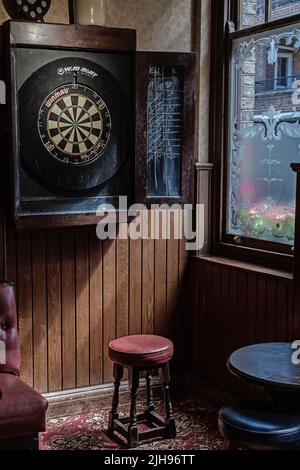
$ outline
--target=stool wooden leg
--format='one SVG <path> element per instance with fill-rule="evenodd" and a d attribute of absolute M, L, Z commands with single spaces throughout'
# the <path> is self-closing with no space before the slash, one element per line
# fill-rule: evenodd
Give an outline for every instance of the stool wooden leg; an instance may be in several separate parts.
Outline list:
<path fill-rule="evenodd" d="M 114 377 L 114 391 L 111 411 L 109 417 L 109 421 L 108 430 L 112 432 L 114 431 L 114 420 L 119 418 L 118 410 L 119 402 L 119 393 L 120 383 L 123 376 L 124 370 L 123 366 L 114 363 L 113 375 Z"/>
<path fill-rule="evenodd" d="M 152 392 L 151 383 L 151 372 L 153 371 L 147 371 L 146 374 L 147 395 L 147 412 L 150 413 L 154 411 L 153 390 Z"/>
<path fill-rule="evenodd" d="M 166 433 L 169 438 L 176 438 L 176 428 L 175 419 L 173 415 L 173 411 L 170 396 L 170 386 L 169 388 L 170 381 L 170 377 L 169 364 L 165 364 L 160 370 L 160 376 L 163 386 L 165 402 L 166 418 Z"/>
<path fill-rule="evenodd" d="M 129 448 L 138 446 L 138 434 L 137 417 L 136 410 L 137 392 L 139 385 L 139 369 L 132 367 L 128 369 L 129 375 L 129 382 L 131 390 L 131 401 L 130 416 L 130 420 L 128 430 L 128 444 Z"/>

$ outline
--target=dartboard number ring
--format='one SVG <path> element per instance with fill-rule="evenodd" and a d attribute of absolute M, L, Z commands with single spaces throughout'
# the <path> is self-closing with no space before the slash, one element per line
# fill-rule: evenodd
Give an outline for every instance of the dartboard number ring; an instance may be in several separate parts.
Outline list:
<path fill-rule="evenodd" d="M 76 84 L 69 84 L 58 87 L 47 96 L 39 110 L 38 123 L 39 134 L 43 144 L 50 155 L 63 163 L 75 165 L 83 165 L 91 163 L 97 160 L 104 151 L 108 144 L 112 130 L 111 116 L 108 108 L 105 102 L 96 92 L 84 85 Z"/>

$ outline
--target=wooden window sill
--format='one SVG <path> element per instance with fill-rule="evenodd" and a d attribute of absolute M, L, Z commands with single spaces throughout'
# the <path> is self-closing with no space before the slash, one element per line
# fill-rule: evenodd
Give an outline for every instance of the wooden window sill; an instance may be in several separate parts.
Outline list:
<path fill-rule="evenodd" d="M 232 259 L 215 256 L 210 256 L 208 255 L 204 256 L 196 255 L 192 258 L 197 262 L 203 262 L 221 265 L 230 268 L 234 269 L 238 269 L 249 272 L 261 273 L 262 274 L 278 278 L 285 279 L 293 280 L 293 274 L 291 273 L 266 267 L 250 263 Z"/>

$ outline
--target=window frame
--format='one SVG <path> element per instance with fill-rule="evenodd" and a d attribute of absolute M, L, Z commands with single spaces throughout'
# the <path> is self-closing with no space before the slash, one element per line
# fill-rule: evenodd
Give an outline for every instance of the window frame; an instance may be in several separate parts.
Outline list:
<path fill-rule="evenodd" d="M 239 0 L 212 0 L 211 68 L 210 123 L 210 160 L 214 166 L 212 181 L 211 234 L 212 255 L 245 261 L 286 271 L 292 272 L 293 266 L 293 246 L 269 241 L 258 240 L 226 233 L 227 196 L 228 182 L 228 143 L 229 87 L 231 44 L 234 39 L 244 37 L 300 22 L 300 14 L 288 17 L 270 21 L 271 15 L 271 0 L 266 0 L 266 18 L 269 22 L 238 30 L 234 26 L 240 24 L 241 14 L 239 7 Z"/>
<path fill-rule="evenodd" d="M 291 89 L 292 85 L 293 60 L 293 56 L 291 52 L 286 52 L 280 51 L 282 52 L 278 52 L 278 58 L 274 67 L 274 84 L 273 89 L 274 91 L 281 90 L 287 90 Z M 279 78 L 278 79 L 279 59 L 281 58 L 286 59 L 286 76 L 279 76 Z M 286 82 L 286 86 L 280 85 L 278 85 L 278 82 L 285 77 Z"/>

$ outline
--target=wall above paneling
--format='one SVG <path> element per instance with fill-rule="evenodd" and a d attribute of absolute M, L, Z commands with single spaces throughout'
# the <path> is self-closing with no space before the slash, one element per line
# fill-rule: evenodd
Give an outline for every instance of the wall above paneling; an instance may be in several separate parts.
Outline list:
<path fill-rule="evenodd" d="M 106 5 L 106 26 L 125 28 L 132 28 L 137 30 L 138 42 L 138 49 L 148 51 L 172 51 L 187 52 L 191 51 L 192 35 L 192 16 L 193 0 L 107 0 Z M 62 23 L 69 23 L 68 0 L 52 0 L 52 5 L 48 13 L 45 18 L 45 22 Z M 0 24 L 9 18 L 3 6 L 1 0 L 0 5 Z"/>
<path fill-rule="evenodd" d="M 108 0 L 107 7 L 106 26 L 132 28 L 137 30 L 138 46 L 138 50 L 157 51 L 177 51 L 186 52 L 191 51 L 192 21 L 192 0 Z"/>

